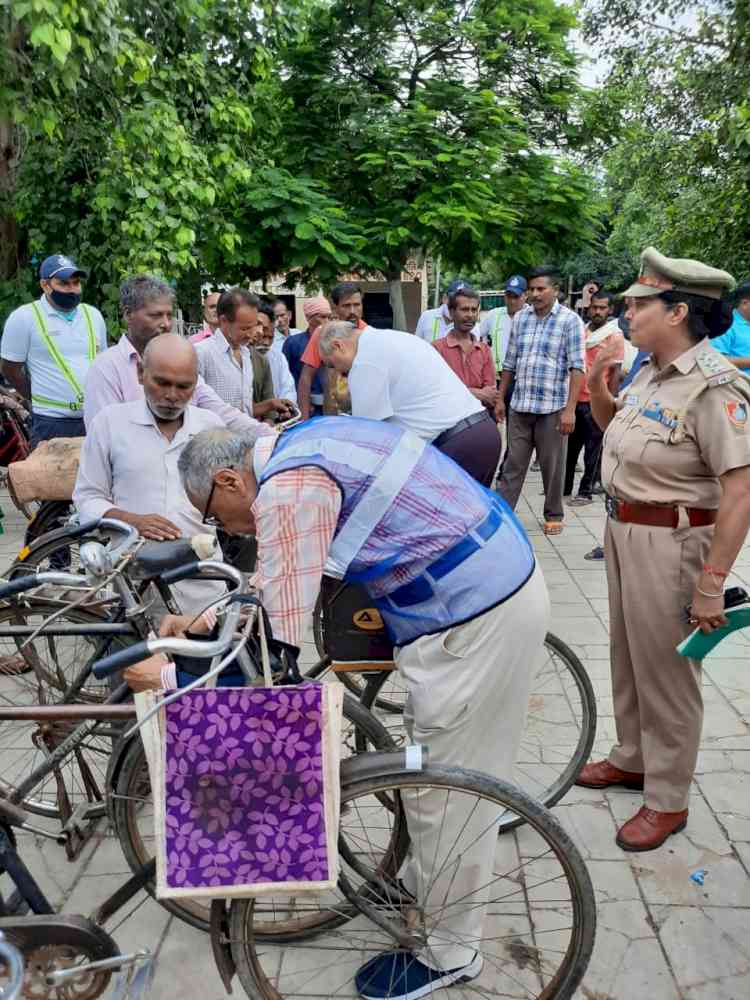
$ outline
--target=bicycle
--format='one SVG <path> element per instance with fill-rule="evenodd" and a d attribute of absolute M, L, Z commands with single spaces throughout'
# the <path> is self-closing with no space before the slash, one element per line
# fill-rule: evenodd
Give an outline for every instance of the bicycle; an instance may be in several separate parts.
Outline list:
<path fill-rule="evenodd" d="M 590 878 L 576 848 L 549 811 L 514 786 L 478 772 L 446 767 L 437 762 L 415 763 L 413 747 L 400 752 L 359 754 L 341 762 L 342 815 L 339 842 L 342 868 L 337 890 L 311 902 L 304 894 L 213 902 L 211 932 L 213 949 L 225 986 L 229 987 L 235 971 L 249 997 L 267 1000 L 301 996 L 358 996 L 354 973 L 369 952 L 395 948 L 430 954 L 446 941 L 464 940 L 457 926 L 487 905 L 488 915 L 471 943 L 483 956 L 484 968 L 470 985 L 454 984 L 445 997 L 471 994 L 570 998 L 581 981 L 593 947 L 595 928 L 595 903 Z M 206 644 L 184 639 L 151 639 L 109 656 L 94 666 L 96 676 L 105 676 L 155 652 L 213 657 L 232 645 L 232 629 L 225 626 L 215 643 Z M 422 860 L 421 877 L 412 893 L 399 878 L 410 848 L 409 825 L 422 830 L 425 795 L 437 795 L 442 807 L 435 855 Z M 453 899 L 451 889 L 465 853 L 488 843 L 497 847 L 490 879 Z M 510 812 L 524 825 L 497 841 L 498 824 Z"/>
<path fill-rule="evenodd" d="M 150 785 L 141 741 L 122 742 L 121 716 L 111 710 L 129 697 L 128 685 L 120 684 L 101 705 L 93 698 L 88 708 L 88 722 L 73 726 L 81 717 L 79 707 L 63 704 L 34 707 L 0 706 L 0 722 L 22 724 L 14 730 L 14 742 L 24 745 L 14 755 L 5 748 L 6 769 L 0 785 L 0 796 L 37 814 L 59 819 L 68 857 L 74 860 L 106 812 L 109 797 L 109 812 L 130 867 L 136 872 L 151 860 L 150 838 L 142 832 L 149 822 L 147 813 Z M 83 565 L 92 573 L 95 587 L 108 578 L 117 592 L 127 621 L 41 625 L 41 634 L 68 638 L 82 636 L 99 642 L 92 656 L 99 659 L 115 639 L 125 652 L 133 640 L 148 634 L 149 625 L 126 578 L 111 571 L 127 557 L 147 581 L 157 581 L 163 586 L 193 576 L 211 574 L 240 591 L 244 581 L 243 574 L 220 562 L 188 560 L 192 551 L 188 542 L 142 544 L 133 528 L 116 521 L 105 521 L 101 527 L 126 535 L 121 544 L 109 552 L 97 542 L 82 550 Z M 345 701 L 344 750 L 353 753 L 362 747 L 386 750 L 394 746 L 383 726 L 362 706 L 349 697 Z M 19 594 L 41 585 L 71 586 L 71 574 L 49 572 L 20 578 L 0 587 L 0 598 Z M 164 905 L 179 917 L 206 931 L 210 917 L 205 906 L 170 901 Z M 65 688 L 66 701 L 79 697 L 92 673 L 90 657 Z M 27 624 L 11 626 L 15 642 L 39 629 Z M 29 751 L 31 729 L 40 736 L 38 749 Z M 248 673 L 252 670 L 245 655 L 238 658 Z M 18 777 L 8 777 L 15 764 Z M 140 621 L 141 636 L 132 626 Z M 74 579 L 80 589 L 81 578 Z"/>
<path fill-rule="evenodd" d="M 535 667 L 527 717 L 516 766 L 516 782 L 533 797 L 549 808 L 556 804 L 568 791 L 590 755 L 595 737 L 597 712 L 595 692 L 582 662 L 563 641 L 548 632 L 539 662 Z M 402 721 L 406 692 L 393 661 L 393 649 L 378 611 L 364 589 L 324 577 L 313 619 L 313 631 L 316 648 L 321 659 L 307 676 L 317 677 L 330 667 L 350 692 L 381 719 L 397 745 L 403 743 L 405 735 Z M 515 821 L 510 818 L 500 828 L 505 831 Z"/>
<path fill-rule="evenodd" d="M 591 753 L 596 727 L 596 701 L 593 687 L 581 662 L 568 646 L 551 634 L 547 634 L 543 655 L 535 668 L 526 724 L 517 765 L 517 781 L 534 797 L 551 807 L 566 794 Z M 331 669 L 368 710 L 376 711 L 396 744 L 405 739 L 401 718 L 405 694 L 393 661 L 393 648 L 386 635 L 379 615 L 362 589 L 324 578 L 320 597 L 313 616 L 313 633 L 320 660 L 306 670 L 306 677 L 317 680 Z M 42 541 L 38 551 L 53 551 L 60 538 L 102 540 L 102 530 L 95 524 L 68 528 L 66 533 Z M 171 609 L 168 587 L 162 579 L 156 580 L 160 598 Z M 88 633 L 88 624 L 82 621 L 78 636 L 82 638 Z M 0 611 L 0 638 L 7 633 Z M 503 829 L 516 820 L 509 817 Z M 140 631 L 141 637 L 147 631 L 142 624 Z"/>

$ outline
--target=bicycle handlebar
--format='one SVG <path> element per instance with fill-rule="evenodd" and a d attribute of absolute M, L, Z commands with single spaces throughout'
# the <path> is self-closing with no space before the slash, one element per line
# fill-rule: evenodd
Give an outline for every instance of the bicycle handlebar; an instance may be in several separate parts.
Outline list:
<path fill-rule="evenodd" d="M 97 661 L 92 668 L 94 676 L 98 679 L 103 679 L 157 653 L 186 656 L 209 659 L 224 652 L 230 645 L 239 622 L 241 606 L 238 602 L 229 604 L 219 635 L 216 640 L 210 641 L 193 640 L 175 637 L 149 639 L 113 653 Z M 208 571 L 221 577 L 235 585 L 235 589 L 241 587 L 243 580 L 242 573 L 223 563 L 207 560 L 190 565 L 191 576 Z"/>
<path fill-rule="evenodd" d="M 0 599 L 2 599 L 16 595 L 35 588 L 39 585 L 39 577 L 36 573 L 32 573 L 0 585 Z"/>

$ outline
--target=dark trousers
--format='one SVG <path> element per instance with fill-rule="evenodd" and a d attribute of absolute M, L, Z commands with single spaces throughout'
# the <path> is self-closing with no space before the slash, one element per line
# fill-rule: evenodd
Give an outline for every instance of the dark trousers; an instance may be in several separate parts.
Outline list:
<path fill-rule="evenodd" d="M 563 492 L 565 496 L 572 495 L 577 460 L 583 448 L 584 454 L 584 472 L 579 483 L 578 496 L 590 497 L 598 476 L 603 435 L 592 414 L 590 402 L 577 403 L 575 428 L 568 441 L 564 488 Z"/>
<path fill-rule="evenodd" d="M 515 385 L 515 379 L 512 379 L 505 394 L 504 399 L 506 416 L 505 425 L 505 449 L 497 475 L 498 482 L 501 479 L 504 466 L 508 456 L 510 437 L 510 423 L 509 418 L 511 402 Z"/>
<path fill-rule="evenodd" d="M 562 488 L 566 457 L 567 437 L 561 434 L 558 428 L 560 411 L 547 414 L 522 413 L 511 408 L 508 414 L 509 430 L 509 446 L 498 491 L 514 511 L 520 496 L 534 449 L 540 466 L 545 494 L 544 511 L 545 520 L 558 522 L 563 520 Z"/>
<path fill-rule="evenodd" d="M 31 449 L 35 448 L 40 442 L 62 437 L 85 437 L 85 425 L 82 417 L 51 417 L 44 415 L 32 414 L 31 423 Z"/>
<path fill-rule="evenodd" d="M 85 437 L 85 425 L 82 417 L 51 417 L 43 415 L 32 414 L 31 423 L 31 438 L 30 442 L 32 450 L 42 441 L 51 440 L 56 438 Z M 49 563 L 52 569 L 66 571 L 70 565 L 70 549 L 63 548 L 53 553 Z"/>
<path fill-rule="evenodd" d="M 481 420 L 451 437 L 443 444 L 439 446 L 439 450 L 451 458 L 476 480 L 486 487 L 490 487 L 493 483 L 499 460 L 502 444 L 501 435 L 493 418 Z"/>

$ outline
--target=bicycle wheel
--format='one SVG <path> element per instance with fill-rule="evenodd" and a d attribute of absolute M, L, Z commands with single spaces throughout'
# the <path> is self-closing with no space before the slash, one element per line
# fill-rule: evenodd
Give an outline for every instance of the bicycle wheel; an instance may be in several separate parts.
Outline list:
<path fill-rule="evenodd" d="M 423 770 L 376 774 L 348 783 L 342 790 L 342 838 L 358 854 L 359 870 L 376 874 L 354 879 L 351 865 L 344 865 L 337 894 L 342 910 L 353 904 L 356 911 L 350 920 L 309 940 L 273 944 L 256 933 L 255 924 L 263 899 L 232 900 L 229 918 L 230 944 L 240 982 L 251 1000 L 287 1000 L 310 996 L 352 998 L 361 995 L 354 976 L 365 963 L 380 952 L 402 949 L 404 966 L 413 954 L 421 954 L 434 968 L 447 967 L 447 948 L 459 947 L 465 954 L 479 953 L 481 972 L 471 982 L 454 984 L 444 992 L 446 997 L 490 996 L 566 1000 L 572 996 L 586 970 L 594 944 L 596 918 L 595 897 L 587 869 L 574 844 L 550 812 L 515 787 L 477 772 L 431 765 Z M 385 795 L 409 810 L 409 821 L 419 832 L 411 847 L 420 864 L 412 895 L 398 877 L 382 870 L 382 843 L 391 840 L 401 817 L 380 805 Z M 513 811 L 525 828 L 499 840 L 496 835 L 499 815 Z M 288 903 L 291 916 L 304 901 L 294 898 Z"/>
<path fill-rule="evenodd" d="M 63 702 L 74 679 L 86 677 L 74 700 L 86 702 L 101 702 L 109 693 L 108 683 L 95 680 L 88 672 L 91 663 L 106 653 L 129 644 L 135 637 L 87 635 L 85 630 L 92 625 L 105 623 L 109 620 L 84 609 L 66 610 L 55 624 L 72 627 L 77 631 L 70 635 L 40 635 L 21 651 L 25 639 L 8 633 L 11 626 L 39 626 L 60 608 L 58 604 L 31 599 L 24 605 L 0 607 L 0 704 L 6 706 L 52 705 Z M 66 788 L 73 809 L 83 801 L 103 801 L 106 785 L 104 780 L 112 744 L 106 727 L 103 723 L 24 798 L 24 807 L 37 815 L 59 818 L 58 781 Z M 19 786 L 80 723 L 73 722 L 38 723 L 0 720 L 0 758 L 3 762 L 0 795 L 11 796 Z M 104 814 L 104 804 L 94 807 L 97 813 Z"/>
<path fill-rule="evenodd" d="M 48 512 L 42 530 L 31 539 L 27 531 L 27 541 L 5 574 L 6 578 L 10 580 L 31 573 L 42 572 L 55 569 L 73 573 L 81 572 L 79 553 L 81 545 L 88 541 L 98 541 L 106 544 L 107 538 L 95 530 L 83 536 L 77 537 L 69 537 L 76 529 L 71 528 L 69 534 L 56 530 L 64 527 L 67 516 L 52 517 L 54 512 Z M 100 599 L 93 594 L 90 602 L 95 602 Z"/>
<path fill-rule="evenodd" d="M 548 632 L 531 688 L 526 723 L 519 749 L 514 780 L 527 793 L 549 808 L 566 794 L 589 757 L 595 737 L 597 711 L 594 690 L 582 662 L 568 646 L 554 635 Z M 385 715 L 378 712 L 383 689 L 389 693 L 385 701 L 395 703 L 402 684 L 392 673 L 369 674 L 362 702 L 379 716 L 397 745 L 404 745 L 406 734 L 401 720 L 396 713 Z M 501 832 L 511 829 L 521 821 L 509 815 L 500 825 Z"/>
<path fill-rule="evenodd" d="M 135 873 L 154 857 L 154 823 L 150 779 L 141 739 L 134 739 L 127 751 L 111 800 L 113 824 L 128 864 Z M 393 745 L 385 729 L 360 703 L 349 697 L 344 697 L 343 756 L 354 754 L 358 744 L 373 750 L 392 750 Z M 322 924 L 339 919 L 339 913 L 332 913 L 323 905 L 317 906 L 294 922 L 287 920 L 287 898 L 264 897 L 266 911 L 263 927 L 257 932 L 272 936 L 279 934 L 293 934 L 312 931 Z M 198 929 L 205 930 L 209 929 L 210 900 L 162 900 L 160 905 Z M 146 888 L 153 893 L 155 887 L 151 884 Z"/>

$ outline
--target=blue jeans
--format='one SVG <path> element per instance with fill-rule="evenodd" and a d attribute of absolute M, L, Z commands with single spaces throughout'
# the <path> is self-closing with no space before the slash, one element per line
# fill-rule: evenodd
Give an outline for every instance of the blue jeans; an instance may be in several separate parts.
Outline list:
<path fill-rule="evenodd" d="M 61 437 L 85 437 L 85 427 L 83 417 L 52 417 L 33 413 L 31 420 L 31 448 L 35 448 L 40 442 Z"/>

